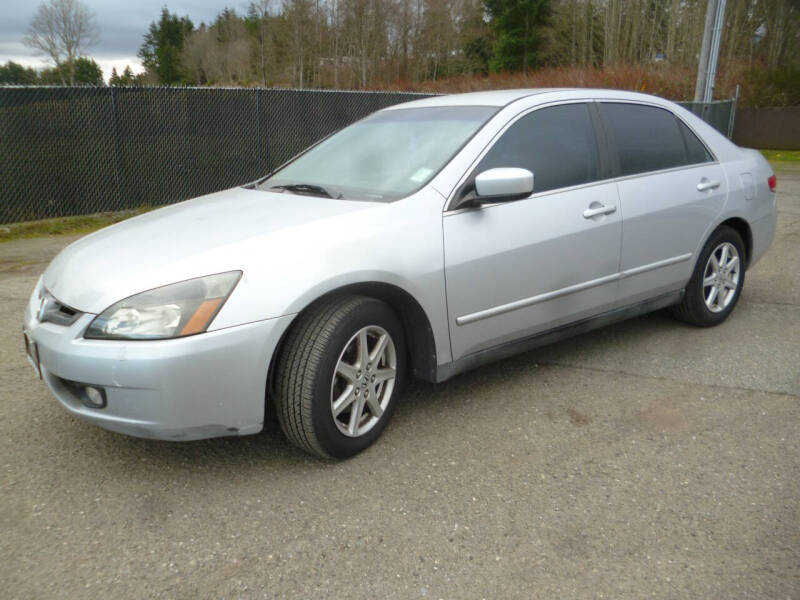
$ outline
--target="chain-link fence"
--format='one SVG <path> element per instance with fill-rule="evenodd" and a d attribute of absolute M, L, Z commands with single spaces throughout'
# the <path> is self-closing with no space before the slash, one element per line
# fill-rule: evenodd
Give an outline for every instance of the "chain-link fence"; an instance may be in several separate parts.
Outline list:
<path fill-rule="evenodd" d="M 732 99 L 726 100 L 713 101 L 708 103 L 698 102 L 678 102 L 678 104 L 697 115 L 729 138 L 732 139 L 736 106 L 736 101 Z"/>
<path fill-rule="evenodd" d="M 178 88 L 0 87 L 0 223 L 164 205 L 246 183 L 270 171 L 315 141 L 383 107 L 420 98 L 426 95 L 392 92 L 355 92 L 263 89 Z"/>
<path fill-rule="evenodd" d="M 128 209 L 172 203 L 246 183 L 264 175 L 315 141 L 383 107 L 426 96 L 402 93 L 250 89 L 184 88 L 0 87 L 0 223 Z"/>

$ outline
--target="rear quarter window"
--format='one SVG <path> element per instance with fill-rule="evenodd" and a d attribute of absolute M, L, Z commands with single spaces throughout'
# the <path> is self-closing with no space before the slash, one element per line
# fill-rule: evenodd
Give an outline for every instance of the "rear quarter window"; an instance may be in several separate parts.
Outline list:
<path fill-rule="evenodd" d="M 683 122 L 679 120 L 679 127 L 685 142 L 687 155 L 687 164 L 701 164 L 715 160 L 706 147 L 694 133 Z"/>
<path fill-rule="evenodd" d="M 655 107 L 623 103 L 600 103 L 601 115 L 616 145 L 622 175 L 630 175 L 678 167 L 688 164 L 687 155 L 687 146 L 675 116 L 669 111 Z"/>

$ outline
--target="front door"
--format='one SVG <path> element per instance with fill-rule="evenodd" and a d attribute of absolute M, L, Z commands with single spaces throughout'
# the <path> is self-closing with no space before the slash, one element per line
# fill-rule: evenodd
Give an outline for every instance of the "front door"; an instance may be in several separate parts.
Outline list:
<path fill-rule="evenodd" d="M 497 167 L 522 167 L 534 172 L 534 194 L 528 198 L 449 213 L 444 216 L 445 269 L 451 342 L 454 359 L 609 310 L 616 303 L 620 254 L 621 222 L 616 183 L 603 183 L 597 143 L 589 108 L 584 102 L 542 108 L 526 114 L 509 126 L 480 162 L 473 174 Z"/>

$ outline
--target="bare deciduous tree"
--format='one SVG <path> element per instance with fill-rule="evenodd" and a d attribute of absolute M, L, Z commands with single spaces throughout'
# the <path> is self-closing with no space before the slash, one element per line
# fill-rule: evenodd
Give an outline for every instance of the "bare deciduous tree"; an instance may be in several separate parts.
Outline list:
<path fill-rule="evenodd" d="M 24 39 L 25 44 L 47 55 L 54 63 L 57 68 L 65 64 L 70 84 L 74 83 L 75 68 L 74 63 L 84 50 L 97 42 L 99 34 L 94 15 L 84 3 L 79 0 L 49 0 L 39 5 L 30 26 L 28 34 Z M 62 84 L 66 84 L 62 68 L 58 69 L 61 74 Z"/>

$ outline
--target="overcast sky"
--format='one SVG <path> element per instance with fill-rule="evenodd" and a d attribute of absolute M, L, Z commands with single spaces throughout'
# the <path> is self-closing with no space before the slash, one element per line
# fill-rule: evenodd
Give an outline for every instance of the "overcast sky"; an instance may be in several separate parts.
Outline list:
<path fill-rule="evenodd" d="M 144 69 L 136 55 L 151 21 L 158 20 L 162 7 L 166 4 L 170 12 L 188 16 L 196 26 L 203 22 L 209 23 L 227 5 L 244 14 L 248 3 L 244 0 L 196 0 L 192 1 L 138 0 L 129 1 L 113 0 L 83 0 L 95 14 L 100 34 L 99 44 L 88 49 L 87 54 L 99 63 L 107 80 L 113 67 L 120 71 L 129 64 L 136 73 Z M 25 46 L 22 41 L 39 4 L 38 0 L 0 0 L 0 64 L 12 60 L 21 64 L 38 68 L 50 64 L 44 56 L 38 55 L 30 48 Z"/>

